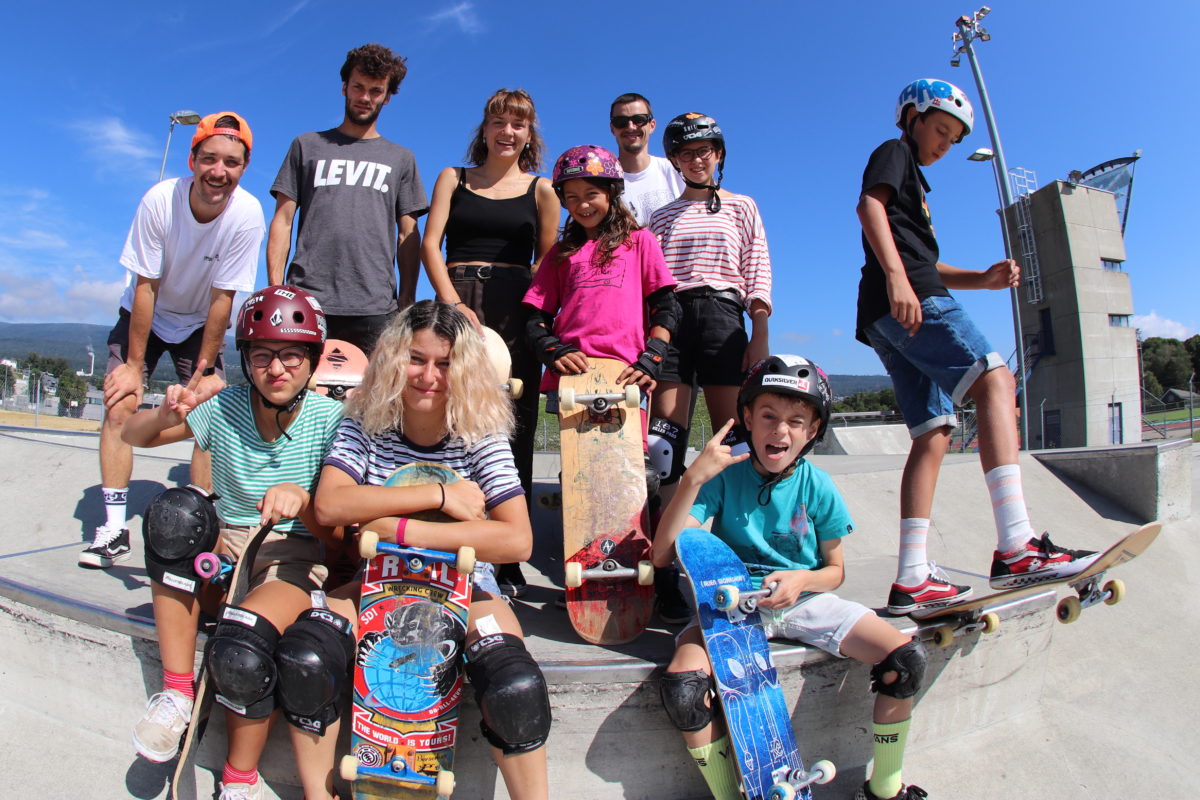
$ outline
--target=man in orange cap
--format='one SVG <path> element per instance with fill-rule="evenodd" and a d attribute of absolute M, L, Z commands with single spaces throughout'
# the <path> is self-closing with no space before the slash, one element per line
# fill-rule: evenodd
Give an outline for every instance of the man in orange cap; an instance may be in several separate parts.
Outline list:
<path fill-rule="evenodd" d="M 129 534 L 126 524 L 126 501 L 133 460 L 132 448 L 121 440 L 122 425 L 141 405 L 144 385 L 164 351 L 170 354 L 180 381 L 186 384 L 196 367 L 203 364 L 202 392 L 214 393 L 224 386 L 222 352 L 236 291 L 253 291 L 265 222 L 260 202 L 238 185 L 248 163 L 253 141 L 249 124 L 233 111 L 204 116 L 193 137 L 189 160 L 190 176 L 165 180 L 148 190 L 139 204 L 119 261 L 128 272 L 118 320 L 108 336 L 109 354 L 104 385 L 106 411 L 101 430 L 99 453 L 106 522 L 96 528 L 93 543 L 78 556 L 80 565 L 106 568 L 129 557 Z M 207 486 L 209 470 L 207 454 L 194 452 L 192 482 Z"/>

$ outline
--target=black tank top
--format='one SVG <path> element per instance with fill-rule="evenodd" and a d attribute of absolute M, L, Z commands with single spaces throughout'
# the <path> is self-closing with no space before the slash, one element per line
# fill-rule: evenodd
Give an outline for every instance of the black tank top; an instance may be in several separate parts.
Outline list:
<path fill-rule="evenodd" d="M 458 185 L 451 197 L 449 214 L 445 229 L 447 263 L 472 262 L 527 265 L 533 262 L 538 225 L 538 214 L 535 191 L 538 178 L 533 178 L 526 193 L 512 198 L 492 199 L 474 193 L 465 186 L 465 168 L 458 168 Z"/>

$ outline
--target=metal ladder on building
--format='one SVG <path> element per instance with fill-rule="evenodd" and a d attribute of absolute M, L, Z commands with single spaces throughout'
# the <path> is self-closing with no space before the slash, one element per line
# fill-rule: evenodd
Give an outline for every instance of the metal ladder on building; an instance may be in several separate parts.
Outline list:
<path fill-rule="evenodd" d="M 1026 301 L 1031 304 L 1040 304 L 1043 300 L 1043 291 L 1035 237 L 1032 223 L 1031 204 L 1031 195 L 1038 187 L 1036 172 L 1020 167 L 1014 167 L 1009 170 L 1009 177 L 1015 199 L 1013 204 L 1017 220 L 1017 233 L 1020 262 L 1022 269 L 1022 281 L 1026 290 Z"/>

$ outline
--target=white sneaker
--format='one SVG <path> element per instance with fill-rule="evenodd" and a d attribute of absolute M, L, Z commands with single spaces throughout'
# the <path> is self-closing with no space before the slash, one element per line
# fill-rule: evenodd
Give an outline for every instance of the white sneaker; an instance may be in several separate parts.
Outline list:
<path fill-rule="evenodd" d="M 150 697 L 143 716 L 135 726 L 133 734 L 133 744 L 138 753 L 148 760 L 162 763 L 170 760 L 178 754 L 180 741 L 191 719 L 193 701 L 177 691 L 170 688 Z"/>
<path fill-rule="evenodd" d="M 254 784 L 240 783 L 234 783 L 222 784 L 219 800 L 260 800 L 264 797 L 263 792 L 263 781 L 260 777 Z"/>

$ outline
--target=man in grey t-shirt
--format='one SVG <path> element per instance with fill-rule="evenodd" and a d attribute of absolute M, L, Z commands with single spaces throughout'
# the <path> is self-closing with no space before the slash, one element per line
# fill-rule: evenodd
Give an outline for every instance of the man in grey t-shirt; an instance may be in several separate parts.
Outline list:
<path fill-rule="evenodd" d="M 681 176 L 668 159 L 649 155 L 649 140 L 657 126 L 648 100 L 642 95 L 633 92 L 619 95 L 610 105 L 610 130 L 616 138 L 618 157 L 625 174 L 625 188 L 622 198 L 640 225 L 647 226 L 654 211 L 679 197 L 685 187 Z"/>
<path fill-rule="evenodd" d="M 329 337 L 349 341 L 369 354 L 379 333 L 396 312 L 414 300 L 418 275 L 420 246 L 417 220 L 429 207 L 413 154 L 377 133 L 376 120 L 406 75 L 405 60 L 380 44 L 368 44 L 350 51 L 341 69 L 345 110 L 343 122 L 336 129 L 303 134 L 293 141 L 270 192 L 276 197 L 276 210 L 270 225 L 267 248 L 268 281 L 273 285 L 289 283 L 307 290 L 316 296 L 325 310 Z M 295 251 L 289 265 L 293 222 L 298 207 L 300 215 Z M 396 281 L 396 263 L 400 273 L 399 290 Z"/>

